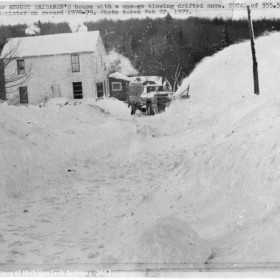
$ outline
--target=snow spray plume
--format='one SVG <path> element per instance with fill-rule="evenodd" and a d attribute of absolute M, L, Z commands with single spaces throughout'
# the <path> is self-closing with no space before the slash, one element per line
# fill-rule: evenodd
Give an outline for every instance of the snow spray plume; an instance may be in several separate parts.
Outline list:
<path fill-rule="evenodd" d="M 70 28 L 72 32 L 72 33 L 81 32 L 87 32 L 88 30 L 87 26 L 86 26 L 82 23 L 69 23 Z"/>
<path fill-rule="evenodd" d="M 30 35 L 35 35 L 40 34 L 40 28 L 33 23 L 31 24 L 29 24 L 27 28 L 25 30 L 25 34 Z"/>
<path fill-rule="evenodd" d="M 132 65 L 129 59 L 122 55 L 118 53 L 113 50 L 114 51 L 110 51 L 106 58 L 107 64 L 109 71 L 109 73 L 118 72 L 119 72 L 127 76 L 131 76 L 139 74 L 138 73 L 138 72 Z"/>

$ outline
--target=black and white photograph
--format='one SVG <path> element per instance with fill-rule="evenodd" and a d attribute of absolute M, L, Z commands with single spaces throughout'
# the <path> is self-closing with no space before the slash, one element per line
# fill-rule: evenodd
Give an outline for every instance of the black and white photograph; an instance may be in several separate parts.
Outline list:
<path fill-rule="evenodd" d="M 200 276 L 204 273 L 225 273 L 241 272 L 253 276 L 279 271 L 280 261 L 280 1 L 235 0 L 113 1 L 26 1 L 0 1 L 0 276 L 162 277 Z"/>

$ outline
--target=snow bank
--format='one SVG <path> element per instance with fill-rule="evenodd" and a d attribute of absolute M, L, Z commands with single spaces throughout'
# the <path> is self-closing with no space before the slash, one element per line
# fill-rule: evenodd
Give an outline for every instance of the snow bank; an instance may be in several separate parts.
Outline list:
<path fill-rule="evenodd" d="M 43 102 L 39 105 L 40 107 L 47 106 L 48 108 L 55 107 L 72 106 L 89 106 L 97 108 L 99 108 L 103 113 L 108 114 L 117 119 L 130 119 L 130 110 L 126 104 L 114 98 L 106 98 L 98 100 L 91 98 L 72 100 L 62 97 L 60 98 L 54 98 L 48 99 L 44 102 Z"/>
<path fill-rule="evenodd" d="M 231 46 L 211 57 L 206 58 L 203 62 L 199 64 L 193 73 L 183 82 L 182 86 L 178 89 L 177 94 L 180 94 L 190 83 L 191 87 L 190 93 L 195 100 L 202 97 L 219 98 L 225 97 L 233 99 L 237 96 L 252 95 L 253 91 L 252 59 L 250 41 Z M 278 95 L 279 85 L 277 78 L 280 73 L 280 66 L 274 62 L 278 60 L 280 53 L 279 49 L 276 47 L 279 43 L 280 33 L 273 33 L 269 36 L 260 37 L 256 41 L 256 52 L 258 63 L 260 86 L 261 95 L 268 96 L 273 96 Z"/>
<path fill-rule="evenodd" d="M 254 95 L 253 84 L 252 62 L 251 47 L 249 41 L 234 45 L 227 48 L 211 57 L 205 58 L 196 68 L 191 75 L 184 80 L 181 86 L 175 94 L 175 96 L 180 96 L 187 88 L 190 84 L 190 99 L 184 99 L 176 100 L 165 112 L 146 121 L 139 122 L 139 131 L 146 135 L 154 135 L 158 136 L 173 135 L 189 129 L 194 125 L 203 129 L 207 129 L 218 123 L 221 126 L 227 127 L 230 123 L 235 122 L 256 106 L 258 106 L 268 98 L 278 98 L 279 94 L 279 86 L 280 64 L 276 63 L 280 55 L 280 51 L 277 47 L 280 41 L 280 33 L 274 33 L 269 36 L 260 37 L 256 41 L 256 51 L 259 69 L 260 91 L 260 96 Z"/>
<path fill-rule="evenodd" d="M 109 112 L 111 115 L 117 119 L 131 119 L 130 108 L 129 110 L 128 105 L 114 98 L 109 98 L 111 99 L 104 99 L 98 100 L 96 104 L 101 108 L 107 112 Z"/>
<path fill-rule="evenodd" d="M 39 104 L 39 107 L 47 106 L 51 107 L 49 106 L 57 106 L 61 107 L 67 105 L 69 103 L 69 99 L 64 97 L 61 97 L 57 98 L 47 98 L 42 102 Z"/>
<path fill-rule="evenodd" d="M 137 226 L 137 234 L 133 234 L 130 238 L 134 240 L 129 244 L 136 244 L 129 249 L 129 256 L 126 260 L 122 255 L 120 260 L 123 264 L 124 260 L 129 263 L 147 263 L 151 264 L 158 263 L 163 263 L 167 264 L 174 263 L 180 264 L 195 263 L 206 263 L 211 256 L 212 252 L 210 248 L 187 223 L 175 217 L 164 217 L 149 221 L 148 218 L 141 228 Z"/>
<path fill-rule="evenodd" d="M 260 96 L 254 95 L 251 51 L 249 41 L 229 47 L 211 57 L 204 59 L 184 82 L 178 91 L 178 95 L 190 85 L 190 99 L 180 99 L 173 103 L 166 112 L 146 120 L 142 118 L 137 121 L 138 131 L 147 136 L 168 136 L 164 142 L 184 149 L 183 159 L 166 178 L 165 185 L 157 195 L 158 205 L 146 210 L 157 208 L 160 213 L 166 213 L 166 205 L 176 206 L 171 210 L 183 219 L 188 213 L 188 224 L 204 238 L 217 241 L 214 262 L 239 261 L 243 262 L 258 261 L 273 261 L 280 253 L 278 248 L 279 238 L 276 238 L 276 228 L 279 229 L 280 190 L 279 185 L 280 173 L 278 168 L 279 162 L 280 109 L 279 80 L 280 71 L 279 56 L 280 33 L 275 33 L 256 40 L 256 50 L 259 67 L 260 89 Z"/>
<path fill-rule="evenodd" d="M 61 168 L 68 165 L 69 155 L 74 156 L 80 154 L 79 157 L 92 151 L 94 154 L 94 148 L 120 137 L 127 133 L 121 126 L 116 123 L 116 118 L 124 118 L 130 115 L 129 109 L 124 106 L 120 101 L 105 99 L 99 102 L 92 99 L 80 101 L 70 100 L 63 98 L 49 99 L 42 107 L 32 105 L 26 106 L 10 106 L 5 102 L 0 104 L 0 110 L 1 118 L 0 125 L 2 132 L 0 136 L 1 145 L 5 148 L 1 150 L 0 167 L 2 171 L 0 182 L 1 183 L 0 192 L 1 200 L 10 197 L 18 198 L 35 184 L 39 184 L 45 180 L 48 176 L 52 177 L 51 173 L 57 174 Z M 86 133 L 87 137 L 83 137 Z"/>

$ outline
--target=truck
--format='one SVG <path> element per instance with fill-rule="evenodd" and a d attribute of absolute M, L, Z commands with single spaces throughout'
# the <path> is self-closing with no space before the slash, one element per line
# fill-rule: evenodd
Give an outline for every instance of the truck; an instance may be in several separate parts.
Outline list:
<path fill-rule="evenodd" d="M 172 99 L 172 92 L 168 91 L 164 85 L 154 84 L 148 84 L 146 85 L 133 85 L 131 86 L 133 90 L 129 96 L 129 100 L 128 102 L 131 107 L 131 115 L 135 114 L 136 110 L 141 110 L 139 111 L 145 112 L 149 115 L 153 115 L 161 112 L 165 110 L 165 109 L 170 103 Z"/>

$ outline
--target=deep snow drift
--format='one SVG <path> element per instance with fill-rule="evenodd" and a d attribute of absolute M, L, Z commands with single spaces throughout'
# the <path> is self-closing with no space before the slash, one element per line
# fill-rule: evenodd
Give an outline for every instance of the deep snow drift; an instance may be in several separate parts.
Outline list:
<path fill-rule="evenodd" d="M 2 230 L 0 234 L 1 263 L 7 264 L 3 268 L 17 269 L 21 263 L 27 268 L 57 268 L 86 268 L 95 263 L 121 263 L 172 264 L 194 264 L 264 262 L 280 262 L 279 234 L 280 208 L 279 168 L 280 103 L 279 86 L 280 64 L 278 63 L 280 38 L 279 33 L 256 39 L 256 50 L 258 59 L 261 96 L 253 95 L 253 85 L 250 43 L 246 42 L 229 47 L 212 57 L 206 58 L 184 82 L 177 95 L 190 84 L 190 99 L 177 99 L 164 113 L 151 117 L 130 116 L 130 111 L 125 104 L 115 100 L 83 101 L 52 100 L 44 106 L 13 107 L 4 103 L 0 105 L 1 131 L 0 139 L 2 146 L 0 162 L 1 168 L 1 199 L 0 214 Z"/>
<path fill-rule="evenodd" d="M 166 114 L 158 115 L 150 121 L 139 122 L 138 129 L 142 134 L 165 135 L 176 145 L 184 146 L 186 150 L 183 161 L 169 177 L 167 184 L 174 187 L 168 189 L 165 197 L 169 204 L 174 206 L 172 213 L 184 219 L 204 238 L 212 242 L 213 256 L 212 262 L 253 262 L 280 261 L 279 239 L 277 235 L 280 217 L 277 213 L 280 206 L 278 155 L 280 151 L 279 137 L 280 107 L 279 83 L 280 67 L 278 62 L 280 52 L 277 46 L 280 42 L 280 34 L 276 33 L 256 40 L 256 48 L 259 70 L 261 96 L 253 95 L 253 81 L 250 43 L 246 42 L 230 47 L 212 57 L 206 58 L 183 83 L 177 93 L 178 97 L 190 84 L 190 99 L 185 100 L 179 99 L 171 105 Z M 183 197 L 179 202 L 176 197 Z"/>

